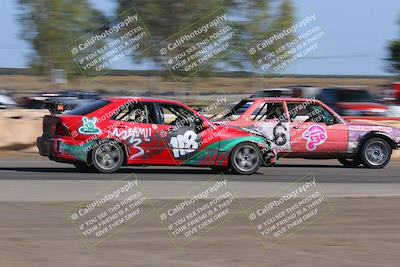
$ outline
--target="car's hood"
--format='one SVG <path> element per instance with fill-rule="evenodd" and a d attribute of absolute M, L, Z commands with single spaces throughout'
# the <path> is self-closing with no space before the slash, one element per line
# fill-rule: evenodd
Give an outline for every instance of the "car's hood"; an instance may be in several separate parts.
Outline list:
<path fill-rule="evenodd" d="M 378 103 L 366 102 L 340 102 L 336 104 L 339 108 L 345 109 L 349 109 L 363 111 L 387 111 L 388 109 L 386 106 Z"/>
<path fill-rule="evenodd" d="M 216 126 L 221 127 L 227 128 L 232 131 L 245 132 L 255 136 L 257 136 L 265 138 L 265 136 L 260 132 L 256 130 L 249 129 L 237 126 L 228 124 L 226 121 L 221 121 L 219 122 L 213 122 Z"/>
<path fill-rule="evenodd" d="M 234 127 L 247 132 L 257 136 L 264 137 L 264 136 L 261 132 L 254 129 L 249 129 L 235 126 L 231 126 L 229 127 Z"/>

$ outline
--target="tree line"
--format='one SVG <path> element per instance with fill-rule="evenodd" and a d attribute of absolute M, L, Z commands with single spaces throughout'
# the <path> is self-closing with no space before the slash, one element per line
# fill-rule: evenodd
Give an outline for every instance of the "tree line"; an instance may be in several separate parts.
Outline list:
<path fill-rule="evenodd" d="M 223 7 L 229 15 L 230 22 L 236 30 L 241 42 L 248 42 L 267 32 L 271 29 L 277 31 L 285 29 L 294 24 L 294 10 L 291 0 L 200 0 L 196 1 L 190 0 L 114 0 L 117 7 L 115 16 L 107 16 L 93 5 L 89 0 L 18 0 L 19 14 L 19 21 L 22 26 L 21 37 L 30 43 L 32 48 L 32 53 L 29 58 L 30 67 L 33 72 L 39 74 L 49 75 L 52 69 L 64 69 L 68 76 L 80 75 L 80 71 L 67 46 L 70 42 L 77 39 L 86 34 L 95 34 L 113 26 L 106 23 L 116 16 L 131 8 L 135 7 L 155 43 L 165 40 L 189 25 L 193 24 L 207 14 L 219 7 Z M 207 68 L 203 74 L 215 71 L 219 68 L 241 70 L 248 71 L 245 59 L 249 56 L 242 50 L 238 49 L 227 57 Z M 144 63 L 154 63 L 162 69 L 164 68 L 159 50 L 149 49 L 138 56 L 133 56 L 132 61 L 139 64 Z M 237 41 L 233 46 L 239 48 L 242 44 Z M 293 38 L 292 35 L 285 38 Z"/>

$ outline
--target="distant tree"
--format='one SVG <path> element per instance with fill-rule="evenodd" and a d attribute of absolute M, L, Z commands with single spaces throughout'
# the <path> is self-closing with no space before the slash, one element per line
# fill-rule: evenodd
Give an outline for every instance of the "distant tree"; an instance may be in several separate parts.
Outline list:
<path fill-rule="evenodd" d="M 388 48 L 389 52 L 389 56 L 387 60 L 388 60 L 389 64 L 389 71 L 393 73 L 396 73 L 399 77 L 400 75 L 400 40 L 396 40 L 391 42 Z"/>
<path fill-rule="evenodd" d="M 22 38 L 30 42 L 33 49 L 33 53 L 29 59 L 30 66 L 35 72 L 48 75 L 52 69 L 64 69 L 67 74 L 75 74 L 79 72 L 78 68 L 74 62 L 70 52 L 67 48 L 67 45 L 79 37 L 89 32 L 94 28 L 102 23 L 106 20 L 105 16 L 99 11 L 95 9 L 90 5 L 88 0 L 18 0 L 18 5 L 20 12 L 19 20 L 22 26 Z"/>
<path fill-rule="evenodd" d="M 235 51 L 220 61 L 214 64 L 206 71 L 212 71 L 219 67 L 225 69 L 229 67 L 234 67 L 238 69 L 249 66 L 249 56 L 243 44 L 251 41 L 270 30 L 279 30 L 292 26 L 294 19 L 294 9 L 290 0 L 199 0 L 197 1 L 189 0 L 116 0 L 119 14 L 132 7 L 136 8 L 143 21 L 150 33 L 156 43 L 163 41 L 177 33 L 186 27 L 192 24 L 219 7 L 224 7 L 229 17 L 231 23 L 236 29 L 239 36 L 231 46 Z M 134 55 L 133 60 L 138 63 L 144 61 L 150 61 L 158 63 L 163 62 L 159 53 L 156 49 L 149 49 L 139 56 Z M 271 12 L 271 3 L 278 3 L 278 8 L 276 12 Z"/>
<path fill-rule="evenodd" d="M 279 32 L 289 28 L 295 23 L 294 10 L 291 0 L 282 0 L 277 16 L 272 25 L 272 30 L 275 32 Z M 287 36 L 281 40 L 282 44 L 291 41 L 295 38 L 294 34 L 292 33 Z M 280 44 L 277 45 L 280 46 Z"/>

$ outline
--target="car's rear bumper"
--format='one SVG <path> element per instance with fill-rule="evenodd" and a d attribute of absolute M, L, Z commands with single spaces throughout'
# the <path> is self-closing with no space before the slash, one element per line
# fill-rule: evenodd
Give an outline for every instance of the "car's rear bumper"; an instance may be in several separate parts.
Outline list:
<path fill-rule="evenodd" d="M 49 157 L 56 154 L 58 149 L 58 143 L 56 139 L 54 138 L 47 137 L 43 136 L 37 138 L 36 143 L 40 155 Z"/>
<path fill-rule="evenodd" d="M 36 143 L 40 155 L 45 156 L 52 160 L 59 162 L 70 163 L 84 161 L 80 155 L 76 155 L 69 153 L 64 149 L 62 147 L 69 143 L 70 144 L 72 140 L 66 140 L 62 138 L 50 137 L 42 136 L 37 138 Z"/>

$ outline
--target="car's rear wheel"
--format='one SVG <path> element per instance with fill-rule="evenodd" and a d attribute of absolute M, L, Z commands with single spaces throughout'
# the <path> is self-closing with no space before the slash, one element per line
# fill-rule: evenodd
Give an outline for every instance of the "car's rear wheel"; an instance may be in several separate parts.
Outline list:
<path fill-rule="evenodd" d="M 372 138 L 367 140 L 363 146 L 361 152 L 362 162 L 365 167 L 377 169 L 385 167 L 389 163 L 392 153 L 392 149 L 388 143 L 388 142 L 381 138 Z"/>
<path fill-rule="evenodd" d="M 343 166 L 348 167 L 356 167 L 358 166 L 363 162 L 359 159 L 361 158 L 348 159 L 350 158 L 339 158 L 338 160 Z"/>
<path fill-rule="evenodd" d="M 116 171 L 120 168 L 124 161 L 124 153 L 122 148 L 117 142 L 113 141 L 108 141 L 101 144 L 94 148 L 91 154 L 91 161 L 93 164 L 94 168 L 101 172 L 106 173 L 112 173 Z"/>
<path fill-rule="evenodd" d="M 230 163 L 232 170 L 236 173 L 244 175 L 249 175 L 254 173 L 258 170 L 260 166 L 262 161 L 262 157 L 260 149 L 255 145 L 251 143 L 241 143 L 236 146 L 231 152 Z"/>

